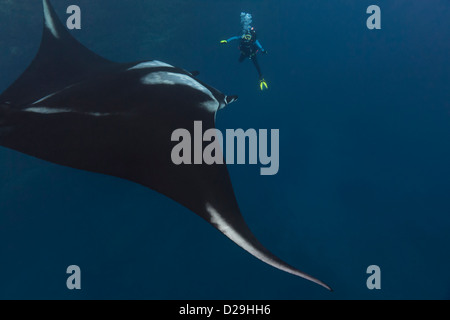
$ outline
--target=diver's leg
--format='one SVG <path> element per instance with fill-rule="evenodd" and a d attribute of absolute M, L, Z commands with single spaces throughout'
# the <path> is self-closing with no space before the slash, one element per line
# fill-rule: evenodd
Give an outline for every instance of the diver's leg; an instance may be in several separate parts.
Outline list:
<path fill-rule="evenodd" d="M 256 68 L 259 75 L 259 79 L 261 80 L 263 79 L 263 75 L 262 74 L 261 69 L 257 60 L 257 58 L 255 54 L 251 59 L 253 62 Z"/>
<path fill-rule="evenodd" d="M 266 81 L 265 81 L 260 68 L 259 64 L 257 60 L 256 55 L 251 58 L 258 72 L 259 76 L 260 84 L 259 83 L 261 91 L 269 89 L 268 88 L 268 86 Z"/>
<path fill-rule="evenodd" d="M 246 58 L 246 57 L 242 52 L 239 58 L 239 62 L 242 63 Z"/>

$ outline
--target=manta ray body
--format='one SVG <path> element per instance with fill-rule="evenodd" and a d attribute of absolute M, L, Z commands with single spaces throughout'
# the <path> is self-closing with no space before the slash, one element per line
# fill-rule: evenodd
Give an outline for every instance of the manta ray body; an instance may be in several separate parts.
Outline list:
<path fill-rule="evenodd" d="M 48 0 L 43 0 L 44 16 L 44 28 L 40 49 L 31 64 L 19 78 L 0 95 L 0 145 L 43 160 L 69 167 L 123 178 L 145 186 L 167 196 L 196 213 L 249 253 L 268 264 L 287 272 L 305 278 L 331 290 L 329 286 L 313 277 L 290 266 L 268 251 L 254 236 L 243 219 L 238 206 L 227 169 L 225 164 L 203 165 L 175 165 L 171 159 L 171 151 L 174 146 L 171 136 L 175 129 L 184 128 L 192 133 L 194 121 L 202 121 L 204 131 L 215 127 L 216 112 L 236 100 L 237 96 L 228 96 L 197 79 L 194 74 L 160 61 L 143 61 L 131 63 L 116 63 L 103 58 L 89 50 L 72 37 L 60 21 Z"/>

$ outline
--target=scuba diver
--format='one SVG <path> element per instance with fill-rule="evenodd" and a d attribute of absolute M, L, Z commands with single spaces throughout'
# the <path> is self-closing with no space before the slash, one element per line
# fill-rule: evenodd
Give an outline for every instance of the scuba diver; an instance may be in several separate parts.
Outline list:
<path fill-rule="evenodd" d="M 247 13 L 241 13 L 241 22 L 243 26 L 243 36 L 235 36 L 228 39 L 220 42 L 222 44 L 227 44 L 232 41 L 240 39 L 239 50 L 242 52 L 239 58 L 239 62 L 243 62 L 248 57 L 253 63 L 259 75 L 260 85 L 261 91 L 268 89 L 268 86 L 264 78 L 259 65 L 257 58 L 257 53 L 260 52 L 267 55 L 267 52 L 262 46 L 257 38 L 257 36 L 255 28 L 251 26 L 252 20 L 252 16 Z"/>

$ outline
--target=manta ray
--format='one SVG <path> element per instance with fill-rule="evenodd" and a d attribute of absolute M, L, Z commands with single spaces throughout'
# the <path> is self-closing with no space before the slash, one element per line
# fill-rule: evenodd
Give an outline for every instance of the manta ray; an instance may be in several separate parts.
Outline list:
<path fill-rule="evenodd" d="M 202 121 L 204 130 L 215 128 L 216 112 L 236 100 L 238 96 L 228 96 L 199 80 L 196 74 L 157 60 L 128 63 L 118 63 L 110 61 L 92 52 L 75 39 L 62 24 L 48 0 L 43 0 L 44 18 L 43 34 L 39 50 L 31 64 L 17 80 L 0 95 L 0 145 L 27 155 L 64 166 L 125 179 L 157 191 L 189 209 L 204 219 L 251 255 L 276 268 L 314 282 L 330 290 L 329 285 L 289 265 L 274 255 L 259 242 L 247 225 L 241 213 L 235 196 L 226 164 L 176 165 L 171 161 L 171 151 L 174 145 L 171 135 L 175 129 L 184 128 L 192 133 L 194 121 Z"/>

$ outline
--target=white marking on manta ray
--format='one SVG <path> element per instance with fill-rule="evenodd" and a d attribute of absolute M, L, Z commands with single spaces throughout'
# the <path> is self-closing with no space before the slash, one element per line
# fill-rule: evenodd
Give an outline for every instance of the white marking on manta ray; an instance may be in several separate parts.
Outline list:
<path fill-rule="evenodd" d="M 177 73 L 158 72 L 154 72 L 154 73 L 149 74 L 142 78 L 141 80 L 143 84 L 150 85 L 161 85 L 159 84 L 173 85 L 177 84 L 176 82 L 177 78 L 173 77 Z"/>
<path fill-rule="evenodd" d="M 72 84 L 74 85 L 70 85 L 61 90 L 48 95 L 38 100 L 31 104 L 33 105 L 37 104 L 46 100 L 62 92 L 75 86 L 77 84 Z"/>
<path fill-rule="evenodd" d="M 85 114 L 97 117 L 109 116 L 113 114 L 109 113 L 105 113 L 93 112 L 87 112 L 89 113 L 85 113 Z"/>
<path fill-rule="evenodd" d="M 49 98 L 50 98 L 60 92 L 57 92 L 50 94 L 38 100 L 31 104 L 33 105 L 37 104 Z"/>
<path fill-rule="evenodd" d="M 59 39 L 59 35 L 55 27 L 54 22 L 51 16 L 50 10 L 48 6 L 47 1 L 43 1 L 44 6 L 45 24 L 47 28 L 48 28 L 55 37 Z"/>
<path fill-rule="evenodd" d="M 84 112 L 80 113 L 69 109 L 57 108 L 37 107 L 32 107 L 30 108 L 25 109 L 22 111 L 28 112 L 44 114 L 50 114 L 71 113 L 76 113 L 88 115 L 97 117 L 108 116 L 113 115 L 109 113 L 89 112 Z"/>
<path fill-rule="evenodd" d="M 140 63 L 133 67 L 128 69 L 127 71 L 139 69 L 152 68 L 165 67 L 174 68 L 173 66 L 163 62 L 156 60 L 152 61 L 151 61 Z"/>
<path fill-rule="evenodd" d="M 268 260 L 266 256 L 250 243 L 240 234 L 235 230 L 225 221 L 220 214 L 211 204 L 207 203 L 206 208 L 207 212 L 211 215 L 211 223 L 215 225 L 220 231 L 230 239 L 237 244 L 242 248 L 261 260 L 266 261 Z"/>
<path fill-rule="evenodd" d="M 49 108 L 45 107 L 33 107 L 29 108 L 23 110 L 26 112 L 29 112 L 45 114 L 49 114 L 66 113 L 73 112 L 72 110 L 68 109 Z"/>
<path fill-rule="evenodd" d="M 179 73 L 167 72 L 153 72 L 143 77 L 141 80 L 142 83 L 148 85 L 182 85 L 190 87 L 196 90 L 200 91 L 208 96 L 211 100 L 203 102 L 200 105 L 207 110 L 211 112 L 217 111 L 220 105 L 219 103 L 210 90 L 209 90 L 193 78 L 187 75 Z"/>

